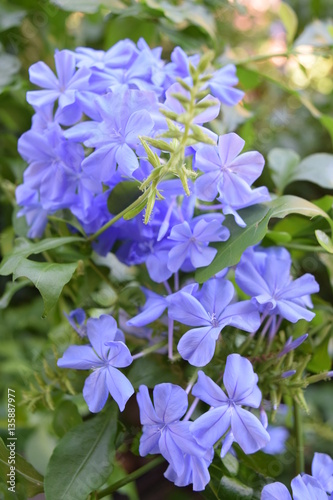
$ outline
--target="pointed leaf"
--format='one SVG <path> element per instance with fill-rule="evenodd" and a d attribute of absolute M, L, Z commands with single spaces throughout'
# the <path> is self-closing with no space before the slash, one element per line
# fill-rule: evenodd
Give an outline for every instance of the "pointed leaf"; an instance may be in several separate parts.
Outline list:
<path fill-rule="evenodd" d="M 240 215 L 246 223 L 246 228 L 240 228 L 234 221 L 233 217 L 227 216 L 224 224 L 230 231 L 231 237 L 225 242 L 218 243 L 214 245 L 218 250 L 215 258 L 211 264 L 205 268 L 198 269 L 196 273 L 196 280 L 200 283 L 205 281 L 223 269 L 234 265 L 238 263 L 245 249 L 260 242 L 268 231 L 268 223 L 271 218 L 284 218 L 287 214 L 295 213 L 311 217 L 320 215 L 326 219 L 332 227 L 333 222 L 325 212 L 312 203 L 304 199 L 291 195 L 287 195 L 276 199 L 266 204 L 259 204 L 239 211 Z"/>
<path fill-rule="evenodd" d="M 15 478 L 18 483 L 21 484 L 29 498 L 30 498 L 44 491 L 43 484 L 43 476 L 36 471 L 33 466 L 22 457 L 16 453 L 15 458 Z M 7 475 L 10 471 L 9 456 L 9 449 L 0 437 L 0 477 L 6 484 L 8 479 Z M 6 444 L 14 443 L 11 441 Z"/>
<path fill-rule="evenodd" d="M 294 10 L 285 2 L 281 2 L 279 11 L 279 15 L 282 22 L 286 30 L 287 35 L 287 39 L 288 45 L 294 40 L 296 33 L 298 25 L 298 21 L 297 16 Z"/>
<path fill-rule="evenodd" d="M 269 168 L 273 182 L 278 189 L 278 191 L 282 193 L 284 189 L 291 181 L 290 179 L 295 168 L 299 164 L 300 160 L 300 156 L 295 152 L 293 150 L 281 148 L 274 148 L 269 152 L 268 156 L 268 160 Z"/>
<path fill-rule="evenodd" d="M 42 296 L 44 303 L 44 311 L 43 316 L 45 317 L 57 302 L 65 284 L 69 282 L 78 265 L 78 262 L 68 264 L 46 263 L 37 262 L 22 258 L 13 273 L 14 280 L 21 277 L 25 277 L 32 281 Z"/>
<path fill-rule="evenodd" d="M 112 472 L 115 450 L 114 444 L 117 430 L 117 407 L 113 402 L 108 410 L 72 429 L 62 438 L 52 454 L 45 477 L 45 492 L 47 500 L 86 500 L 89 494 L 103 485 Z"/>
<path fill-rule="evenodd" d="M 0 266 L 0 275 L 5 276 L 12 274 L 23 257 L 26 258 L 33 254 L 37 254 L 74 242 L 84 242 L 82 238 L 75 236 L 69 236 L 71 237 L 55 238 L 48 238 L 38 242 L 34 243 L 25 238 L 17 238 L 15 247 L 12 253 L 4 257 L 4 258 Z"/>

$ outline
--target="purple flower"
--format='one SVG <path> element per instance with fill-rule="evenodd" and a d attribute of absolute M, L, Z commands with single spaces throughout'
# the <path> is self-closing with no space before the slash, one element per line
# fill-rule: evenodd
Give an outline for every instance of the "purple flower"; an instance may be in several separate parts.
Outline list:
<path fill-rule="evenodd" d="M 291 485 L 294 500 L 328 500 L 328 497 L 326 493 L 321 487 L 318 481 L 310 475 L 304 474 L 303 476 L 299 475 L 292 480 Z M 264 487 L 261 496 L 261 500 L 292 500 L 292 497 L 285 485 L 279 482 L 275 482 Z"/>
<path fill-rule="evenodd" d="M 79 91 L 88 89 L 88 81 L 91 73 L 89 69 L 84 67 L 76 70 L 76 65 L 75 56 L 71 51 L 65 50 L 55 52 L 55 63 L 58 79 L 55 75 L 44 62 L 38 62 L 32 65 L 29 70 L 30 81 L 46 90 L 31 91 L 27 93 L 27 99 L 28 103 L 37 108 L 52 104 L 58 99 L 58 121 L 65 125 L 70 125 L 76 122 L 81 116 L 81 110 L 77 98 Z"/>
<path fill-rule="evenodd" d="M 289 436 L 289 432 L 285 427 L 281 426 L 267 426 L 267 430 L 270 436 L 270 442 L 264 447 L 262 451 L 268 454 L 274 455 L 283 453 L 285 450 L 285 443 Z"/>
<path fill-rule="evenodd" d="M 198 374 L 198 380 L 192 390 L 192 394 L 211 406 L 212 408 L 192 423 L 190 428 L 199 444 L 209 446 L 214 445 L 230 428 L 234 439 L 246 454 L 254 453 L 267 444 L 271 439 L 258 418 L 249 411 L 244 409 L 240 406 L 247 406 L 258 409 L 262 396 L 257 384 L 259 378 L 254 372 L 250 361 L 237 354 L 232 354 L 227 357 L 226 368 L 222 379 L 228 395 L 214 382 L 200 370 Z"/>
<path fill-rule="evenodd" d="M 308 335 L 309 334 L 304 334 L 294 340 L 293 339 L 292 337 L 289 337 L 282 350 L 278 355 L 278 357 L 281 357 L 285 355 L 298 347 L 307 339 Z"/>
<path fill-rule="evenodd" d="M 208 468 L 213 460 L 214 454 L 213 448 L 210 448 L 205 455 L 202 457 L 186 454 L 184 456 L 184 469 L 181 474 L 177 471 L 173 469 L 171 465 L 169 466 L 164 475 L 167 479 L 173 482 L 177 486 L 182 487 L 193 483 L 193 491 L 203 491 L 210 480 Z"/>
<path fill-rule="evenodd" d="M 100 116 L 100 121 L 89 121 L 78 124 L 65 132 L 65 136 L 70 140 L 83 141 L 86 146 L 96 149 L 84 160 L 82 165 L 85 172 L 89 172 L 92 176 L 101 182 L 110 183 L 115 172 L 117 163 L 121 173 L 130 176 L 139 166 L 138 159 L 134 151 L 139 144 L 139 136 L 148 134 L 153 130 L 154 122 L 149 112 L 155 109 L 157 102 L 155 95 L 150 92 L 143 92 L 135 90 L 128 90 L 124 92 L 108 94 L 96 99 L 96 109 Z"/>
<path fill-rule="evenodd" d="M 244 253 L 237 267 L 235 275 L 236 282 L 244 292 L 252 297 L 252 302 L 258 309 L 262 313 L 270 315 L 279 315 L 291 322 L 294 323 L 301 319 L 311 321 L 315 315 L 307 309 L 313 307 L 311 302 L 310 295 L 319 291 L 319 286 L 312 275 L 306 274 L 299 278 L 293 281 L 290 274 L 291 262 L 291 258 L 289 253 L 286 249 L 279 247 L 272 247 L 267 249 L 257 248 L 248 248 Z"/>
<path fill-rule="evenodd" d="M 137 57 L 138 51 L 135 45 L 131 40 L 125 39 L 118 42 L 106 51 L 83 47 L 77 47 L 75 50 L 75 54 L 78 67 L 85 67 L 103 69 L 106 67 L 113 68 L 119 68 L 128 67 Z"/>
<path fill-rule="evenodd" d="M 181 291 L 173 295 L 169 309 L 169 317 L 184 324 L 195 327 L 184 334 L 178 343 L 178 350 L 182 357 L 195 366 L 204 366 L 211 360 L 214 354 L 216 343 L 221 331 L 227 324 L 248 331 L 253 332 L 257 330 L 260 324 L 259 314 L 250 302 L 246 301 L 230 304 L 234 297 L 234 287 L 230 282 L 223 279 L 213 278 L 205 283 L 198 298 L 193 297 L 190 293 Z"/>
<path fill-rule="evenodd" d="M 188 404 L 187 394 L 181 387 L 168 383 L 164 383 L 155 386 L 153 393 L 154 406 L 152 403 L 146 386 L 140 385 L 137 399 L 140 410 L 140 419 L 143 426 L 143 434 L 140 441 L 139 451 L 141 456 L 159 453 L 168 461 L 174 471 L 177 471 L 177 475 L 182 475 L 185 468 L 184 459 L 184 454 L 199 457 L 203 457 L 207 451 L 207 446 L 200 446 L 189 431 L 190 422 L 180 420 L 187 410 Z"/>
<path fill-rule="evenodd" d="M 208 81 L 208 85 L 213 95 L 219 99 L 222 103 L 229 106 L 233 106 L 237 104 L 244 96 L 244 92 L 238 89 L 232 88 L 238 83 L 238 79 L 236 75 L 236 67 L 232 64 L 228 64 L 213 73 L 212 79 Z"/>
<path fill-rule="evenodd" d="M 333 488 L 333 460 L 329 455 L 320 453 L 315 453 L 312 464 L 312 473 L 313 477 L 307 474 L 298 475 L 292 480 L 291 485 L 294 500 L 327 500 L 333 496 L 328 497 L 327 494 L 332 496 Z M 286 486 L 279 482 L 275 482 L 264 487 L 261 496 L 261 500 L 293 500 Z"/>
<path fill-rule="evenodd" d="M 215 257 L 217 250 L 208 246 L 209 242 L 220 241 L 226 241 L 230 234 L 228 229 L 222 226 L 220 220 L 213 220 L 208 222 L 201 218 L 193 227 L 193 230 L 187 221 L 173 227 L 170 234 L 169 239 L 176 242 L 173 247 L 169 252 L 168 257 L 168 267 L 170 271 L 175 272 L 179 270 L 188 257 L 191 263 L 194 268 L 203 267 L 209 265 Z"/>
<path fill-rule="evenodd" d="M 162 296 L 155 293 L 143 287 L 141 288 L 145 294 L 146 298 L 146 302 L 139 314 L 129 320 L 127 323 L 130 326 L 141 327 L 146 325 L 154 321 L 159 318 L 163 314 L 165 310 L 169 305 L 174 295 L 177 297 L 177 293 L 166 296 Z M 198 289 L 198 284 L 194 283 L 183 287 L 182 292 L 192 293 Z"/>
<path fill-rule="evenodd" d="M 316 478 L 323 488 L 328 494 L 332 494 L 333 490 L 333 460 L 329 455 L 321 453 L 315 453 L 312 463 L 312 474 L 314 478 Z"/>
<path fill-rule="evenodd" d="M 64 313 L 68 321 L 72 327 L 78 334 L 81 337 L 85 337 L 87 334 L 87 328 L 85 324 L 86 316 L 85 311 L 81 308 L 79 308 L 72 311 L 68 314 Z"/>
<path fill-rule="evenodd" d="M 123 373 L 117 369 L 129 366 L 132 362 L 132 357 L 129 350 L 124 342 L 124 335 L 117 327 L 116 321 L 111 316 L 103 315 L 98 318 L 90 318 L 87 322 L 87 337 L 92 345 L 75 345 L 69 347 L 58 361 L 58 366 L 62 368 L 69 368 L 83 370 L 94 370 L 86 379 L 83 390 L 83 396 L 88 405 L 90 411 L 94 413 L 101 411 L 105 404 L 110 393 L 118 405 L 121 411 L 123 411 L 126 403 L 130 397 L 134 392 L 132 385 Z"/>
<path fill-rule="evenodd" d="M 195 160 L 196 167 L 204 173 L 196 181 L 196 191 L 199 198 L 206 201 L 213 201 L 219 193 L 222 197 L 225 203 L 231 206 L 244 206 L 244 202 L 248 203 L 253 197 L 250 185 L 261 175 L 264 165 L 264 159 L 262 155 L 255 151 L 240 154 L 245 144 L 244 140 L 234 133 L 230 133 L 219 137 L 218 146 L 214 146 L 206 145 L 198 149 Z"/>

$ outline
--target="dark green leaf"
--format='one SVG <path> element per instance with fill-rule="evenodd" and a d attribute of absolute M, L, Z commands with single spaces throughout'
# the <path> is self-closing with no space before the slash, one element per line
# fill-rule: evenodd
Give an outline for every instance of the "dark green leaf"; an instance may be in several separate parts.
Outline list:
<path fill-rule="evenodd" d="M 0 299 L 0 309 L 4 309 L 9 305 L 10 301 L 15 293 L 22 288 L 26 286 L 31 284 L 29 280 L 23 280 L 19 282 L 8 282 L 6 285 L 4 293 Z"/>
<path fill-rule="evenodd" d="M 323 342 L 315 348 L 314 353 L 306 368 L 315 373 L 320 373 L 327 370 L 330 370 L 331 366 L 331 360 L 328 348 L 329 343 L 330 339 L 330 335 L 327 335 Z"/>
<path fill-rule="evenodd" d="M 16 481 L 22 485 L 29 498 L 43 492 L 43 476 L 36 471 L 33 466 L 22 457 L 16 453 L 15 458 L 15 471 Z M 7 482 L 10 464 L 8 464 L 9 458 L 9 450 L 2 439 L 0 437 L 0 477 L 5 483 Z M 10 445 L 10 442 L 6 443 Z"/>
<path fill-rule="evenodd" d="M 269 203 L 256 205 L 239 211 L 240 215 L 247 224 L 245 228 L 240 228 L 234 221 L 233 217 L 227 216 L 224 225 L 229 228 L 231 237 L 225 242 L 214 245 L 218 250 L 216 257 L 210 265 L 205 268 L 201 268 L 196 271 L 196 280 L 200 283 L 205 281 L 226 267 L 232 266 L 238 263 L 243 253 L 247 248 L 260 242 L 268 231 L 268 223 L 271 218 L 284 218 L 287 214 L 295 213 L 312 217 L 319 215 L 327 219 L 330 223 L 332 222 L 326 213 L 312 203 L 296 196 L 287 195 L 276 199 Z"/>
<path fill-rule="evenodd" d="M 73 402 L 69 400 L 63 401 L 56 407 L 53 418 L 53 427 L 56 433 L 59 437 L 63 437 L 70 429 L 82 423 L 82 419 L 78 411 L 77 406 Z"/>
<path fill-rule="evenodd" d="M 139 189 L 140 184 L 139 182 L 125 181 L 117 184 L 115 188 L 111 192 L 108 198 L 108 209 L 112 215 L 116 215 L 121 212 L 125 209 L 137 199 L 142 193 Z"/>
<path fill-rule="evenodd" d="M 112 472 L 113 463 L 115 452 L 114 445 L 117 429 L 117 417 L 118 411 L 114 402 L 111 407 L 106 411 L 95 416 L 91 419 L 72 429 L 62 438 L 52 454 L 45 477 L 45 492 L 47 500 L 86 500 L 90 493 L 102 486 Z"/>
<path fill-rule="evenodd" d="M 43 314 L 44 318 L 57 302 L 65 284 L 69 282 L 78 265 L 78 262 L 68 264 L 46 263 L 37 262 L 22 258 L 16 267 L 13 274 L 14 280 L 21 277 L 25 277 L 32 281 L 42 296 L 44 303 L 44 312 Z"/>
<path fill-rule="evenodd" d="M 73 242 L 80 242 L 84 241 L 81 237 L 71 236 L 70 237 L 56 238 L 48 238 L 35 243 L 25 238 L 17 238 L 15 247 L 13 251 L 2 260 L 0 267 L 0 275 L 5 276 L 12 274 L 22 259 L 34 254 L 38 254 Z"/>
<path fill-rule="evenodd" d="M 147 385 L 149 387 L 153 387 L 157 384 L 166 382 L 179 383 L 179 379 L 180 373 L 177 373 L 177 369 L 176 365 L 170 365 L 162 355 L 157 355 L 144 358 L 138 358 L 129 370 L 128 377 L 136 390 L 141 384 Z"/>

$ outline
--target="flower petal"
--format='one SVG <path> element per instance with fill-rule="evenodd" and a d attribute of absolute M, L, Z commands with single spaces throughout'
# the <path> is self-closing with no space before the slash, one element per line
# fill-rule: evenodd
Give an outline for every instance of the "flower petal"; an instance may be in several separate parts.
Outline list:
<path fill-rule="evenodd" d="M 268 433 L 264 428 L 258 418 L 248 411 L 243 409 L 235 404 L 234 410 L 231 416 L 231 428 L 236 441 L 246 454 L 250 454 L 255 452 L 262 448 L 270 441 L 270 437 Z"/>
<path fill-rule="evenodd" d="M 157 417 L 166 424 L 180 419 L 186 412 L 188 405 L 188 398 L 185 390 L 178 386 L 170 383 L 162 383 L 155 386 L 153 393 L 154 404 Z"/>
<path fill-rule="evenodd" d="M 96 413 L 102 410 L 107 400 L 109 392 L 106 382 L 106 369 L 103 367 L 92 372 L 86 380 L 84 385 L 83 392 L 83 396 L 87 404 L 89 409 L 92 413 Z"/>

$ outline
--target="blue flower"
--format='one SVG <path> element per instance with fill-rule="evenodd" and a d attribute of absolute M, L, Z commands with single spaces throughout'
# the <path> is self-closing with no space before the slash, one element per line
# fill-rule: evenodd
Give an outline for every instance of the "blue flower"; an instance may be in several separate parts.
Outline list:
<path fill-rule="evenodd" d="M 65 125 L 71 125 L 80 119 L 82 113 L 78 99 L 79 92 L 82 90 L 88 90 L 88 84 L 91 73 L 89 69 L 85 67 L 76 70 L 76 65 L 75 56 L 71 51 L 65 50 L 55 52 L 55 62 L 58 78 L 55 75 L 44 62 L 38 62 L 32 65 L 29 70 L 30 81 L 46 90 L 29 91 L 27 94 L 27 102 L 37 108 L 52 104 L 58 99 L 58 109 L 57 114 L 59 122 Z"/>
<path fill-rule="evenodd" d="M 315 453 L 312 463 L 312 474 L 314 478 L 316 478 L 323 488 L 328 494 L 332 494 L 333 490 L 333 459 L 329 455 L 322 453 Z"/>
<path fill-rule="evenodd" d="M 312 476 L 307 474 L 300 474 L 291 481 L 291 486 L 294 500 L 328 500 L 332 498 L 333 486 L 333 460 L 329 455 L 321 453 L 315 453 L 312 463 Z M 275 482 L 265 486 L 262 491 L 261 500 L 293 500 L 286 486 L 279 482 Z"/>
<path fill-rule="evenodd" d="M 65 132 L 65 136 L 70 140 L 83 141 L 86 146 L 96 149 L 82 163 L 83 170 L 89 173 L 100 182 L 110 183 L 115 172 L 117 164 L 121 173 L 130 176 L 139 166 L 138 159 L 134 151 L 140 143 L 139 135 L 147 135 L 153 130 L 154 122 L 150 113 L 156 109 L 157 102 L 156 97 L 152 92 L 143 92 L 136 90 L 125 90 L 127 91 L 112 93 L 95 99 L 95 107 L 100 116 L 100 121 L 89 121 L 78 124 Z"/>
<path fill-rule="evenodd" d="M 262 187 L 252 190 L 250 186 L 261 174 L 264 166 L 264 158 L 260 153 L 253 151 L 240 154 L 245 144 L 244 140 L 234 133 L 230 133 L 219 137 L 218 146 L 214 146 L 206 145 L 198 149 L 195 159 L 195 166 L 204 173 L 195 182 L 196 193 L 199 198 L 206 201 L 213 201 L 218 195 L 223 207 L 224 213 L 235 215 L 237 223 L 244 226 L 244 223 L 237 213 L 236 210 L 261 202 L 266 201 L 270 199 L 267 189 Z"/>
<path fill-rule="evenodd" d="M 244 252 L 239 264 L 237 266 L 235 275 L 236 281 L 239 286 L 244 292 L 252 297 L 252 302 L 258 309 L 262 313 L 266 315 L 279 315 L 291 322 L 294 323 L 301 319 L 308 321 L 312 320 L 315 314 L 307 309 L 313 307 L 311 302 L 310 295 L 319 291 L 319 286 L 312 275 L 306 274 L 293 281 L 290 274 L 291 262 L 291 258 L 289 252 L 283 248 L 272 247 L 267 249 L 259 248 L 249 248 Z"/>
<path fill-rule="evenodd" d="M 214 451 L 211 447 L 202 458 L 194 455 L 185 454 L 183 459 L 184 461 L 184 469 L 182 473 L 173 469 L 171 465 L 169 466 L 164 475 L 167 479 L 173 482 L 176 486 L 183 487 L 193 483 L 193 491 L 203 491 L 210 480 L 210 475 L 208 469 L 214 457 Z"/>
<path fill-rule="evenodd" d="M 227 64 L 227 65 L 219 69 L 213 73 L 212 77 L 209 81 L 207 85 L 210 89 L 213 95 L 219 99 L 222 103 L 229 106 L 233 106 L 237 104 L 245 96 L 244 92 L 238 89 L 232 88 L 238 83 L 238 79 L 236 73 L 236 69 L 235 65 L 231 64 Z"/>
<path fill-rule="evenodd" d="M 168 267 L 170 271 L 175 272 L 180 269 L 187 257 L 194 268 L 203 267 L 209 265 L 215 257 L 217 250 L 208 246 L 210 242 L 220 241 L 224 241 L 228 239 L 230 234 L 229 230 L 221 225 L 221 221 L 216 219 L 208 222 L 201 218 L 198 222 L 192 224 L 193 228 L 191 228 L 190 224 L 186 221 L 173 227 L 170 233 L 169 239 L 176 242 L 173 247 L 169 252 L 168 257 Z"/>
<path fill-rule="evenodd" d="M 302 475 L 299 474 L 292 480 L 291 485 L 293 497 L 290 494 L 286 486 L 279 482 L 272 483 L 264 487 L 262 491 L 261 500 L 292 500 L 292 498 L 295 500 L 328 500 L 328 497 L 326 493 L 322 488 L 319 482 L 311 476 L 306 474 Z"/>
<path fill-rule="evenodd" d="M 124 342 L 124 335 L 117 327 L 116 321 L 111 316 L 103 315 L 98 318 L 90 318 L 87 322 L 87 337 L 92 345 L 75 345 L 69 347 L 58 361 L 58 366 L 62 368 L 69 368 L 83 370 L 94 370 L 86 379 L 83 390 L 83 396 L 91 412 L 96 413 L 102 410 L 110 393 L 119 406 L 120 412 L 124 410 L 126 402 L 134 392 L 132 385 L 123 373 L 117 369 L 129 366 L 132 362 L 132 357 L 129 350 Z"/>
<path fill-rule="evenodd" d="M 173 295 L 169 309 L 169 317 L 184 324 L 195 327 L 184 334 L 178 343 L 178 350 L 182 357 L 195 366 L 204 366 L 211 360 L 214 354 L 216 343 L 221 331 L 227 324 L 251 332 L 256 331 L 260 324 L 259 315 L 254 306 L 248 301 L 238 302 L 230 304 L 234 297 L 234 288 L 230 281 L 214 278 L 205 283 L 198 298 L 193 297 L 190 293 L 181 291 Z"/>
<path fill-rule="evenodd" d="M 140 440 L 139 452 L 141 456 L 160 453 L 169 463 L 174 471 L 177 471 L 177 475 L 182 475 L 185 469 L 184 458 L 185 454 L 197 457 L 204 457 L 207 451 L 207 446 L 200 446 L 196 441 L 189 430 L 190 422 L 180 420 L 187 410 L 188 404 L 187 394 L 182 388 L 176 385 L 168 383 L 164 383 L 155 386 L 153 393 L 154 407 L 149 396 L 148 388 L 144 385 L 140 385 L 137 399 L 140 410 L 140 419 L 143 426 L 143 434 Z"/>
<path fill-rule="evenodd" d="M 214 445 L 230 428 L 234 439 L 247 455 L 253 453 L 264 447 L 271 439 L 258 418 L 249 411 L 242 408 L 243 405 L 258 409 L 262 396 L 257 384 L 259 378 L 254 372 L 250 361 L 237 354 L 232 354 L 227 357 L 226 368 L 222 379 L 228 395 L 214 382 L 200 370 L 198 374 L 198 381 L 192 389 L 192 394 L 211 406 L 212 408 L 192 423 L 190 428 L 199 444 L 209 446 Z"/>

